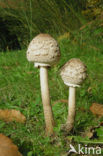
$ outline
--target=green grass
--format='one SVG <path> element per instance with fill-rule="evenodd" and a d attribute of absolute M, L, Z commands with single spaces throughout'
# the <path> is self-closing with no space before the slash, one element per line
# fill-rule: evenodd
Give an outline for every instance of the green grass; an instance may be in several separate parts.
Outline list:
<path fill-rule="evenodd" d="M 87 141 L 87 143 L 103 142 L 99 137 L 95 140 L 83 139 L 81 135 L 87 128 L 98 125 L 102 120 L 97 118 L 89 111 L 89 108 L 93 102 L 103 103 L 103 67 L 103 45 L 101 44 L 102 40 L 85 37 L 77 37 L 75 42 L 69 39 L 63 39 L 59 42 L 61 53 L 61 59 L 58 65 L 54 67 L 49 70 L 49 82 L 51 102 L 55 119 L 55 129 L 54 127 L 56 138 L 50 138 L 45 136 L 45 128 L 43 112 L 41 97 L 39 79 L 39 69 L 34 68 L 32 63 L 29 63 L 26 58 L 26 50 L 6 52 L 0 52 L 0 108 L 5 109 L 14 109 L 19 110 L 26 116 L 27 120 L 25 124 L 20 124 L 15 122 L 7 123 L 0 121 L 0 132 L 6 135 L 11 137 L 15 144 L 17 144 L 23 156 L 61 156 L 65 155 L 69 149 L 70 142 L 75 145 L 79 142 Z M 87 65 L 88 73 L 88 78 L 83 84 L 81 88 L 77 88 L 76 107 L 76 119 L 74 129 L 67 138 L 60 130 L 60 125 L 66 122 L 67 112 L 67 103 L 55 102 L 61 99 L 68 99 L 68 87 L 64 85 L 59 75 L 59 71 L 62 65 L 72 58 L 79 58 Z M 89 87 L 91 87 L 91 92 L 87 92 Z"/>
<path fill-rule="evenodd" d="M 68 2 L 65 0 L 61 0 L 58 4 L 58 0 L 42 0 L 44 1 L 30 0 L 25 1 L 23 0 L 19 1 L 15 0 L 11 0 L 9 3 L 8 0 L 6 0 L 0 2 L 0 17 L 1 27 L 0 37 L 1 35 L 0 42 L 1 42 L 0 46 L 0 50 L 4 50 L 5 51 L 9 49 L 10 50 L 15 47 L 15 49 L 18 48 L 25 48 L 33 37 L 37 34 L 42 33 L 56 34 L 60 34 L 66 32 L 71 32 L 77 29 L 81 26 L 86 23 L 87 20 L 85 20 L 84 16 L 80 13 L 82 9 L 81 6 L 84 6 L 85 3 L 79 1 L 78 6 L 77 4 L 73 5 L 74 4 L 72 1 Z M 13 44 L 18 41 L 17 47 Z M 75 5 L 77 5 L 77 6 L 75 9 Z M 11 40 L 8 39 L 11 38 Z M 3 24 L 3 29 L 2 27 Z"/>

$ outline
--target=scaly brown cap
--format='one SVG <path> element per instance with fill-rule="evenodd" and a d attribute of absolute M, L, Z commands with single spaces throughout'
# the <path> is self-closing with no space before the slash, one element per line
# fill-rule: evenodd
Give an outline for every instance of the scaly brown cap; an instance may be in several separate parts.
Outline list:
<path fill-rule="evenodd" d="M 48 34 L 40 34 L 36 36 L 30 43 L 28 47 L 27 53 L 27 57 L 28 61 L 34 62 L 37 63 L 41 63 L 53 65 L 57 63 L 57 62 L 60 58 L 60 52 L 59 47 L 57 41 Z"/>
<path fill-rule="evenodd" d="M 86 78 L 87 75 L 86 72 L 87 69 L 85 65 L 80 59 L 74 58 L 70 60 L 61 68 L 61 70 L 60 74 L 64 82 L 64 83 L 69 84 L 70 84 L 70 86 L 76 85 L 77 86 L 81 84 L 82 84 L 82 83 Z"/>

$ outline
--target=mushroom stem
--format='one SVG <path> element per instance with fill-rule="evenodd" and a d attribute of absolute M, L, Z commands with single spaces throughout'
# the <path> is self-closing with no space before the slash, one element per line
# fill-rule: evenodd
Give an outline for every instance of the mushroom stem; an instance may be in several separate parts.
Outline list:
<path fill-rule="evenodd" d="M 40 78 L 41 90 L 42 100 L 44 112 L 44 115 L 46 127 L 46 131 L 47 135 L 53 135 L 53 129 L 54 123 L 53 114 L 50 102 L 49 90 L 48 81 L 48 71 L 47 67 L 45 67 L 41 66 L 40 69 Z"/>
<path fill-rule="evenodd" d="M 69 89 L 69 93 L 68 106 L 68 115 L 66 124 L 66 128 L 68 132 L 70 132 L 74 126 L 75 114 L 75 99 L 76 95 L 75 97 L 76 93 L 76 88 L 75 87 L 71 87 L 70 85 Z"/>

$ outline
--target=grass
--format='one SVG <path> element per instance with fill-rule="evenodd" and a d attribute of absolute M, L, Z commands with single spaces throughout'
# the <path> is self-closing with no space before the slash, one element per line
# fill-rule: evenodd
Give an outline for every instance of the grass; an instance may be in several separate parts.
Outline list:
<path fill-rule="evenodd" d="M 82 138 L 82 133 L 87 129 L 92 126 L 98 126 L 102 119 L 97 118 L 90 112 L 89 108 L 93 102 L 103 103 L 103 84 L 103 47 L 101 43 L 103 40 L 100 40 L 97 38 L 94 39 L 87 36 L 84 37 L 82 33 L 72 39 L 68 38 L 63 38 L 59 40 L 59 44 L 61 52 L 61 59 L 58 65 L 53 67 L 49 71 L 49 82 L 50 90 L 51 102 L 53 109 L 55 120 L 55 127 L 54 129 L 56 136 L 55 138 L 50 138 L 45 135 L 45 129 L 43 111 L 40 90 L 39 74 L 39 70 L 33 67 L 33 64 L 28 62 L 26 58 L 26 50 L 5 52 L 0 52 L 0 108 L 5 109 L 14 109 L 19 110 L 26 116 L 27 120 L 25 124 L 20 124 L 15 122 L 7 123 L 0 121 L 0 132 L 6 135 L 11 137 L 15 144 L 17 144 L 23 156 L 66 156 L 66 154 L 69 149 L 69 143 L 73 144 L 76 146 L 79 141 L 79 143 L 83 142 L 87 144 L 103 143 L 103 141 L 100 137 L 92 139 Z M 69 136 L 65 136 L 60 130 L 60 125 L 66 122 L 67 112 L 67 103 L 60 102 L 60 99 L 68 99 L 68 87 L 64 85 L 59 75 L 59 71 L 62 65 L 72 58 L 79 58 L 87 65 L 88 73 L 88 78 L 84 83 L 81 88 L 77 88 L 76 117 L 75 126 L 73 131 Z M 88 88 L 92 88 L 90 92 L 88 92 Z"/>
<path fill-rule="evenodd" d="M 0 40 L 1 44 L 0 46 L 0 50 L 4 50 L 4 51 L 8 49 L 10 50 L 14 48 L 25 48 L 33 37 L 38 34 L 40 33 L 59 34 L 69 31 L 73 31 L 74 29 L 78 29 L 82 24 L 86 23 L 86 20 L 84 20 L 84 17 L 81 13 L 81 16 L 79 15 L 82 8 L 80 10 L 80 6 L 78 3 L 78 12 L 74 9 L 73 2 L 68 2 L 65 0 L 61 0 L 58 4 L 57 0 L 46 0 L 42 1 L 30 0 L 25 1 L 25 0 L 18 1 L 16 0 L 10 0 L 12 1 L 5 0 L 5 2 L 3 1 L 0 2 L 0 14 L 1 30 L 0 34 L 1 38 Z M 11 40 L 8 39 L 11 38 Z M 75 24 L 72 23 L 74 22 Z M 2 27 L 3 24 L 3 29 Z"/>

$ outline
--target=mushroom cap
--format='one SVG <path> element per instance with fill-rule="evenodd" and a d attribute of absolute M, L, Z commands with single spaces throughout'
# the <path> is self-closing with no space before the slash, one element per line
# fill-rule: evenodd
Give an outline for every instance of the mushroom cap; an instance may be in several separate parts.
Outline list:
<path fill-rule="evenodd" d="M 64 82 L 65 83 L 71 86 L 77 86 L 81 84 L 82 84 L 83 80 L 85 80 L 87 75 L 86 71 L 87 69 L 84 63 L 79 59 L 74 58 L 70 60 L 61 68 L 60 74 Z"/>
<path fill-rule="evenodd" d="M 60 57 L 60 52 L 59 47 L 57 41 L 48 34 L 40 34 L 36 36 L 30 43 L 28 47 L 27 53 L 27 57 L 28 61 L 34 62 L 37 63 L 42 63 L 52 65 L 56 64 Z"/>

